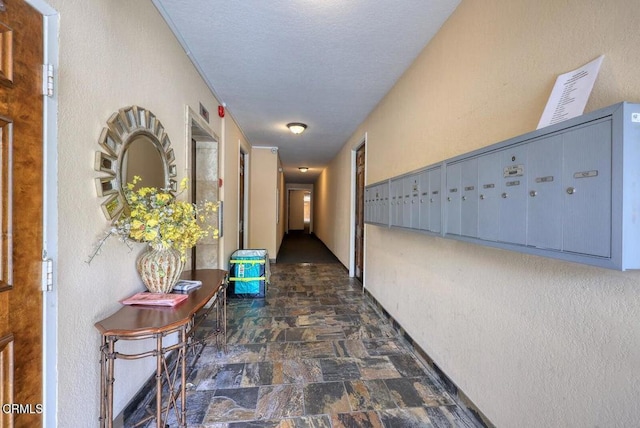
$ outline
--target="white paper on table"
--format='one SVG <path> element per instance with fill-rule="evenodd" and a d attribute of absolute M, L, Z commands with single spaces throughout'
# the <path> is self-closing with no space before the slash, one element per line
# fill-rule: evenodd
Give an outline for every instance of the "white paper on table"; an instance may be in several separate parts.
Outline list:
<path fill-rule="evenodd" d="M 561 75 L 557 79 L 551 94 L 538 125 L 537 129 L 542 128 L 575 117 L 582 115 L 587 102 L 598 74 L 604 55 L 602 55 L 594 60 L 577 69 Z"/>

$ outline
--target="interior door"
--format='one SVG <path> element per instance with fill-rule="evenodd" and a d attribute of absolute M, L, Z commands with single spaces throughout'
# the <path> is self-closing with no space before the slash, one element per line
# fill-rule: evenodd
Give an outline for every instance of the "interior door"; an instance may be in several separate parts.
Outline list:
<path fill-rule="evenodd" d="M 364 196 L 365 174 L 365 146 L 363 145 L 356 151 L 356 201 L 355 205 L 356 211 L 355 216 L 356 220 L 355 231 L 355 277 L 362 281 L 363 279 L 363 263 L 364 241 Z"/>
<path fill-rule="evenodd" d="M 239 214 L 238 245 L 238 249 L 244 249 L 244 228 L 245 208 L 244 204 L 245 194 L 245 153 L 240 152 L 239 182 Z"/>
<path fill-rule="evenodd" d="M 42 426 L 43 345 L 42 314 L 41 268 L 43 233 L 43 102 L 42 97 L 43 17 L 23 0 L 0 0 L 0 115 L 1 152 L 0 157 L 0 191 L 2 195 L 0 249 L 0 400 L 3 404 L 14 403 L 10 409 L 3 407 L 0 417 L 0 426 Z"/>

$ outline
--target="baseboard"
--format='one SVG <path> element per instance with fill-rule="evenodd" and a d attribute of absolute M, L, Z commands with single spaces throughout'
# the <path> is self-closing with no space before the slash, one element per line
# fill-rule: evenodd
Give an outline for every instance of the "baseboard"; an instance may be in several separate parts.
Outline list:
<path fill-rule="evenodd" d="M 491 422 L 458 386 L 440 368 L 426 352 L 421 348 L 405 330 L 388 312 L 367 289 L 364 289 L 364 293 L 370 301 L 391 323 L 393 327 L 408 343 L 419 358 L 436 373 L 439 379 L 447 392 L 451 395 L 477 419 L 485 428 L 496 428 Z"/>

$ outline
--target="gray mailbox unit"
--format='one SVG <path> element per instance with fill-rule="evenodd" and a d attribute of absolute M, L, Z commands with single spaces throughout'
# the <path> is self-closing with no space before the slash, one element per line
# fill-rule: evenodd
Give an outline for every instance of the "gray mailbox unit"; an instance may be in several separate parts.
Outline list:
<path fill-rule="evenodd" d="M 367 223 L 426 232 L 444 237 L 511 250 L 620 270 L 640 269 L 640 104 L 621 103 L 458 156 L 438 164 L 373 185 L 380 193 L 385 186 L 391 197 L 386 223 L 383 215 L 378 215 L 376 222 L 370 215 L 365 218 Z M 365 199 L 365 208 L 371 201 Z"/>

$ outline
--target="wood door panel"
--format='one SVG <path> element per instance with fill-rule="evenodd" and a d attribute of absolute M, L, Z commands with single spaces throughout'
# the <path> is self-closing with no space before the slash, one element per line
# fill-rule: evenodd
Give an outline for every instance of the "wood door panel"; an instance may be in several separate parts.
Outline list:
<path fill-rule="evenodd" d="M 10 289 L 13 284 L 13 222 L 12 218 L 13 212 L 13 203 L 3 203 L 0 210 L 0 292 Z M 0 192 L 3 201 L 10 201 L 13 199 L 12 158 L 13 148 L 12 125 L 11 120 L 0 117 Z"/>
<path fill-rule="evenodd" d="M 5 346 L 3 352 L 10 350 L 13 371 L 11 375 L 3 371 L 3 391 L 7 391 L 7 379 L 12 379 L 13 404 L 25 406 L 7 416 L 14 421 L 2 422 L 9 426 L 37 427 L 42 425 L 42 359 L 43 355 L 41 269 L 43 226 L 43 148 L 42 135 L 43 131 L 42 72 L 43 49 L 42 16 L 22 0 L 5 0 L 5 10 L 0 13 L 0 28 L 11 28 L 11 64 L 7 64 L 6 49 L 6 32 L 2 32 L 0 67 L 5 78 L 7 70 L 11 70 L 13 82 L 0 84 L 0 117 L 4 118 L 2 130 L 2 153 L 11 148 L 11 161 L 6 164 L 11 170 L 2 171 L 2 204 L 3 222 L 8 220 L 5 213 L 10 212 L 11 224 L 3 225 L 3 245 L 5 245 L 5 228 L 13 246 L 12 255 L 13 287 L 6 287 L 0 294 L 0 306 L 6 315 L 0 318 L 0 337 L 13 337 L 9 347 Z M 6 250 L 1 259 L 4 268 L 7 255 Z M 12 145 L 6 147 L 9 136 L 13 136 Z M 3 370 L 7 367 L 5 363 L 6 355 L 2 354 Z M 33 413 L 24 409 L 41 409 Z"/>
<path fill-rule="evenodd" d="M 13 31 L 8 27 L 0 23 L 0 84 L 11 86 L 13 82 Z"/>
<path fill-rule="evenodd" d="M 0 404 L 15 403 L 14 392 L 14 343 L 12 334 L 7 336 L 0 338 Z M 4 427 L 8 427 L 12 426 L 13 420 L 11 413 L 3 411 L 0 415 L 0 426 Z"/>

